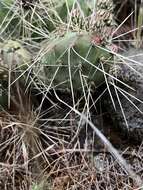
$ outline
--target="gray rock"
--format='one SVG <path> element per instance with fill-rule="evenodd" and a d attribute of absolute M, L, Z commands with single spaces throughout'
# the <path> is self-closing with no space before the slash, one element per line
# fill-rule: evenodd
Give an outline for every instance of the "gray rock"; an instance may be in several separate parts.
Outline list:
<path fill-rule="evenodd" d="M 116 107 L 116 111 L 113 107 L 112 103 L 111 98 L 106 101 L 108 106 L 109 105 L 108 109 L 109 113 L 110 113 L 115 124 L 119 128 L 125 132 L 132 138 L 138 141 L 142 141 L 143 139 L 143 49 L 138 49 L 132 48 L 134 49 L 131 49 L 127 52 L 121 55 L 120 54 L 118 58 L 115 58 L 115 65 L 111 68 L 110 73 L 113 76 L 122 82 L 117 81 L 115 78 L 109 77 L 108 79 L 111 84 L 112 88 L 111 92 L 113 96 L 114 102 Z M 113 88 L 115 84 L 116 88 Z"/>

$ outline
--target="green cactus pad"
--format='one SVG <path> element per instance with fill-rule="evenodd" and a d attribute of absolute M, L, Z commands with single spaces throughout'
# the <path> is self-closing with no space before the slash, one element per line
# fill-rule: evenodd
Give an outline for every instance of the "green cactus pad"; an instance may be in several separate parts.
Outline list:
<path fill-rule="evenodd" d="M 26 70 L 31 62 L 31 56 L 29 52 L 24 48 L 22 46 L 19 42 L 11 40 L 9 40 L 2 43 L 0 43 L 0 104 L 2 107 L 6 107 L 7 106 L 8 94 L 8 88 L 9 82 L 12 82 L 12 80 L 15 80 L 15 76 L 17 78 L 22 73 Z M 20 80 L 24 82 L 22 83 L 25 83 L 25 81 L 23 81 L 24 77 L 24 75 L 23 75 Z M 9 80 L 10 78 L 10 81 Z"/>
<path fill-rule="evenodd" d="M 104 66 L 104 71 L 108 72 L 111 62 L 112 56 L 106 49 L 95 46 L 92 42 L 93 40 L 93 36 L 86 33 L 79 34 L 75 32 L 69 32 L 62 37 L 56 38 L 46 43 L 42 44 L 41 56 L 40 67 L 44 66 L 45 78 L 40 76 L 38 77 L 42 78 L 47 85 L 55 88 L 64 90 L 68 89 L 69 91 L 72 87 L 76 90 L 81 90 L 83 86 L 94 86 L 96 87 L 104 82 L 104 75 L 102 70 Z"/>
<path fill-rule="evenodd" d="M 2 43 L 1 42 L 0 49 L 0 56 L 2 60 L 4 65 L 5 65 L 5 67 L 9 66 L 10 63 L 12 67 L 12 68 L 18 66 L 22 66 L 20 67 L 24 66 L 23 67 L 28 65 L 29 64 L 31 60 L 31 56 L 29 52 L 24 48 L 23 47 L 19 42 L 13 40 L 9 40 Z"/>

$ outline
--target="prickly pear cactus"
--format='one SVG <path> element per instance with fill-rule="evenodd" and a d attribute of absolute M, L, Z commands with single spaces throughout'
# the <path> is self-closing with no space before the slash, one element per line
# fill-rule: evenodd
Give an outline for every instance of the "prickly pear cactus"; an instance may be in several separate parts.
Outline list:
<path fill-rule="evenodd" d="M 57 0 L 53 0 L 49 1 L 43 0 L 42 2 L 46 7 L 50 7 L 48 12 L 56 25 L 57 26 L 61 27 L 61 24 L 66 23 L 75 31 L 83 30 L 101 33 L 104 34 L 101 36 L 108 36 L 109 38 L 109 27 L 111 30 L 111 26 L 113 28 L 115 25 L 114 19 L 113 15 L 114 5 L 112 0 L 97 0 L 93 1 L 89 0 L 76 0 L 78 1 L 72 0 L 63 0 L 59 1 Z M 107 30 L 104 29 L 108 27 L 108 34 L 107 34 Z"/>
<path fill-rule="evenodd" d="M 104 71 L 107 72 L 110 66 L 110 61 L 111 63 L 112 56 L 106 49 L 94 46 L 94 36 L 86 32 L 82 33 L 73 32 L 69 32 L 63 36 L 53 39 L 46 43 L 42 44 L 41 57 L 39 64 L 39 68 L 37 72 L 38 74 L 40 69 L 44 68 L 45 77 L 42 73 L 42 76 L 37 76 L 45 82 L 49 87 L 64 90 L 68 89 L 69 90 L 73 89 L 82 91 L 83 87 L 86 88 L 92 86 L 96 87 L 104 82 Z"/>
<path fill-rule="evenodd" d="M 72 5 L 71 15 L 69 15 L 73 17 L 70 19 L 73 19 L 80 23 L 81 19 L 88 27 L 93 27 L 93 29 L 97 28 L 101 31 L 106 26 L 113 26 L 115 25 L 114 18 L 114 5 L 112 0 L 103 0 L 89 1 L 79 0 L 77 4 L 76 3 Z M 91 24 L 92 21 L 92 26 L 89 26 L 88 24 Z"/>
<path fill-rule="evenodd" d="M 105 49 L 111 45 L 112 45 L 111 39 L 113 30 L 116 25 L 113 18 L 113 10 L 114 6 L 112 0 L 97 0 L 91 3 L 91 1 L 79 0 L 77 1 L 71 0 L 67 1 L 60 1 L 60 6 L 56 9 L 58 14 L 61 18 L 69 27 L 68 29 L 64 26 L 62 24 L 52 33 L 48 42 L 42 42 L 41 59 L 39 62 L 39 69 L 37 74 L 40 79 L 51 88 L 64 89 L 69 89 L 73 88 L 77 90 L 84 88 L 82 87 L 95 86 L 100 85 L 104 80 L 104 69 L 107 73 L 110 66 L 110 63 L 113 56 Z M 61 13 L 64 13 L 64 17 L 61 16 Z M 101 48 L 97 46 L 103 46 Z"/>
<path fill-rule="evenodd" d="M 26 68 L 29 64 L 31 60 L 31 56 L 29 52 L 24 48 L 22 46 L 19 42 L 11 40 L 9 40 L 2 43 L 1 42 L 0 49 L 0 56 L 2 60 L 2 63 L 0 64 L 1 68 L 3 65 L 3 68 L 14 69 L 17 67 L 19 67 L 19 69 Z"/>
<path fill-rule="evenodd" d="M 9 40 L 2 43 L 0 43 L 0 104 L 1 106 L 5 106 L 7 105 L 7 101 L 8 87 L 12 81 L 13 80 L 19 75 L 26 70 L 31 61 L 31 56 L 29 52 L 24 48 L 22 46 L 19 42 L 10 40 Z M 23 80 L 22 77 L 21 80 Z M 14 76 L 15 78 L 13 78 Z"/>
<path fill-rule="evenodd" d="M 114 7 L 113 0 L 97 0 L 95 12 L 95 20 L 92 19 L 90 25 L 92 26 L 92 30 L 96 32 L 95 33 L 99 34 L 102 39 L 103 42 L 104 40 L 104 44 L 108 43 L 112 41 L 112 33 L 115 29 L 117 25 L 114 19 Z"/>
<path fill-rule="evenodd" d="M 104 27 L 109 26 L 111 27 L 115 25 L 113 13 L 114 5 L 112 0 L 97 0 L 95 11 L 96 15 L 95 23 L 97 28 L 101 31 Z"/>

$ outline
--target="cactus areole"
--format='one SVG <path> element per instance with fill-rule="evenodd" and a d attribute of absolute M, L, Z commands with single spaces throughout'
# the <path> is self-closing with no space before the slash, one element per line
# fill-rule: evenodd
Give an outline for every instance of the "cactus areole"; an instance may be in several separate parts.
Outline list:
<path fill-rule="evenodd" d="M 49 41 L 42 44 L 41 57 L 40 65 L 42 64 L 44 71 L 45 76 L 43 78 L 45 83 L 51 88 L 59 89 L 64 90 L 72 90 L 70 89 L 79 90 L 83 90 L 83 88 L 88 89 L 88 87 L 96 87 L 104 82 L 107 73 L 110 67 L 112 61 L 113 55 L 104 47 L 100 48 L 94 39 L 96 37 L 86 32 L 85 33 L 69 32 L 63 36 L 55 38 Z"/>

